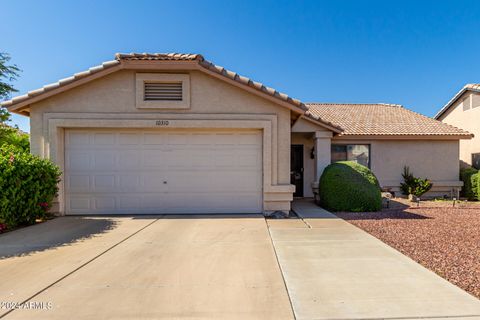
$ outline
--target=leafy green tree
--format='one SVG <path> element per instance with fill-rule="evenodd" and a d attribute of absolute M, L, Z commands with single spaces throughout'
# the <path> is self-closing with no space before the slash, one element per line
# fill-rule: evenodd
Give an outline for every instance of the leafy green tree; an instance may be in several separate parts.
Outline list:
<path fill-rule="evenodd" d="M 15 65 L 9 64 L 10 59 L 11 59 L 9 54 L 0 52 L 0 100 L 4 100 L 9 98 L 11 94 L 18 91 L 10 84 L 12 81 L 16 80 L 19 75 L 20 69 Z M 0 124 L 4 124 L 6 122 L 10 120 L 10 115 L 6 109 L 0 106 Z"/>
<path fill-rule="evenodd" d="M 0 124 L 0 147 L 4 145 L 10 145 L 16 147 L 20 151 L 29 152 L 30 148 L 29 134 L 23 132 L 17 128 L 12 127 L 5 124 Z"/>

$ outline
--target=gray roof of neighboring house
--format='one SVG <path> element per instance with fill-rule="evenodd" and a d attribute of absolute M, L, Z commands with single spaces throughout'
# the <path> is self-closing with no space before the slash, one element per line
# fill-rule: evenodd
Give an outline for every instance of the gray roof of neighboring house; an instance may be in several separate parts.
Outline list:
<path fill-rule="evenodd" d="M 480 92 L 480 84 L 466 84 L 460 91 L 456 93 L 452 99 L 447 102 L 434 117 L 435 119 L 439 119 L 459 98 L 467 91 L 471 91 Z"/>

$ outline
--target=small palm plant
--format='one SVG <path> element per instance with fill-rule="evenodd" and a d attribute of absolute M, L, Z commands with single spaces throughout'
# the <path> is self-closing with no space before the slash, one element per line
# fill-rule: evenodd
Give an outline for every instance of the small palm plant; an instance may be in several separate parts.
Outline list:
<path fill-rule="evenodd" d="M 433 185 L 427 178 L 423 179 L 415 177 L 410 171 L 409 167 L 405 165 L 402 175 L 404 182 L 400 186 L 402 193 L 406 195 L 412 195 L 416 197 L 420 197 L 431 189 Z"/>

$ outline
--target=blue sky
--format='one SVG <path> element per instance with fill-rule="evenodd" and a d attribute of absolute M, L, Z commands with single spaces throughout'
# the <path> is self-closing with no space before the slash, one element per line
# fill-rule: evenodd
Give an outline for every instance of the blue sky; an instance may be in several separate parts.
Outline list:
<path fill-rule="evenodd" d="M 480 64 L 478 60 L 480 49 L 480 2 L 476 1 L 285 1 L 80 1 L 2 1 L 0 5 L 2 13 L 0 51 L 11 53 L 12 59 L 23 71 L 20 78 L 15 84 L 20 94 L 66 77 L 113 58 L 115 52 L 190 52 L 203 54 L 208 60 L 273 87 L 305 102 L 383 102 L 400 104 L 431 117 L 466 83 L 480 82 Z M 15 115 L 14 122 L 28 132 L 28 118 Z"/>

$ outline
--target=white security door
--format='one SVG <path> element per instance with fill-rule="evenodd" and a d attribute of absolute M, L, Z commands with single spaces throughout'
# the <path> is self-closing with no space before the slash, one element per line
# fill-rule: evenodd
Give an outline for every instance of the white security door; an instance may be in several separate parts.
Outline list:
<path fill-rule="evenodd" d="M 94 129 L 90 130 L 70 130 L 65 130 L 65 180 L 66 210 L 67 214 L 126 214 L 171 213 L 258 213 L 262 211 L 262 140 L 260 131 L 195 131 L 113 130 Z"/>

